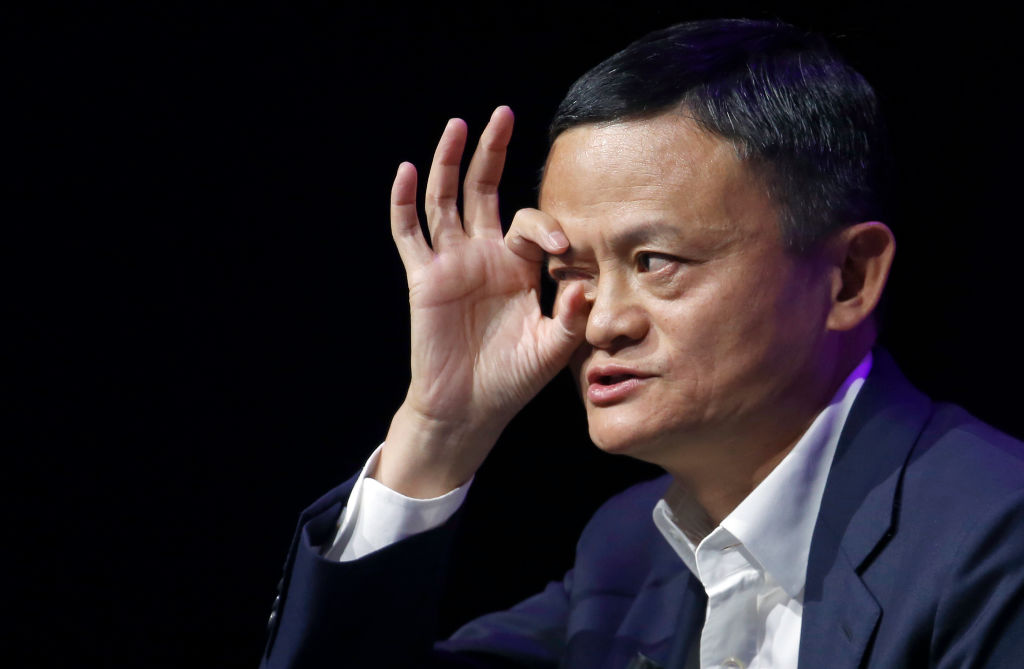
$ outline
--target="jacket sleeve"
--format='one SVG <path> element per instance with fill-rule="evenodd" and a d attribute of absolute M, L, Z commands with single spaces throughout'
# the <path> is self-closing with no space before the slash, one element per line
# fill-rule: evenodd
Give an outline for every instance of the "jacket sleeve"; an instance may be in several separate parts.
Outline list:
<path fill-rule="evenodd" d="M 556 666 L 566 603 L 563 584 L 557 583 L 508 612 L 483 617 L 434 649 L 436 615 L 442 592 L 446 565 L 459 513 L 437 528 L 413 536 L 352 562 L 338 562 L 322 558 L 319 547 L 332 539 L 338 518 L 356 479 L 352 478 L 303 511 L 286 561 L 280 592 L 269 625 L 269 636 L 261 666 L 265 669 L 372 667 L 528 667 Z"/>

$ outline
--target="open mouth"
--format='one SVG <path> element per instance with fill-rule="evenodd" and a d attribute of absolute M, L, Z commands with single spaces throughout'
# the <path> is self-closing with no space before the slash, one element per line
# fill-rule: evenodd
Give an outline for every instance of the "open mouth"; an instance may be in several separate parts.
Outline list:
<path fill-rule="evenodd" d="M 605 407 L 624 401 L 638 392 L 644 381 L 644 377 L 634 373 L 623 373 L 595 374 L 591 377 L 586 393 L 588 399 L 594 406 Z"/>
<path fill-rule="evenodd" d="M 617 384 L 634 378 L 639 378 L 634 374 L 615 374 L 611 375 L 602 375 L 597 378 L 596 382 L 600 385 L 608 386 Z"/>

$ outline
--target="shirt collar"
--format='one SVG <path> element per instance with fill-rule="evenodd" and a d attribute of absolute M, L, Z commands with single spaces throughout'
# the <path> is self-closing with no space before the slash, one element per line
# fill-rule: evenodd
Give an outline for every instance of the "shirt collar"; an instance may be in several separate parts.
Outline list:
<path fill-rule="evenodd" d="M 871 368 L 872 357 L 870 351 L 844 382 L 830 402 L 819 414 L 791 451 L 769 474 L 722 522 L 719 528 L 711 528 L 711 522 L 696 503 L 679 486 L 673 485 L 654 508 L 654 523 L 694 575 L 698 574 L 695 557 L 696 546 L 683 530 L 707 540 L 721 540 L 723 531 L 742 544 L 745 549 L 790 597 L 795 598 L 803 591 L 811 540 L 828 474 L 842 429 L 853 403 Z"/>

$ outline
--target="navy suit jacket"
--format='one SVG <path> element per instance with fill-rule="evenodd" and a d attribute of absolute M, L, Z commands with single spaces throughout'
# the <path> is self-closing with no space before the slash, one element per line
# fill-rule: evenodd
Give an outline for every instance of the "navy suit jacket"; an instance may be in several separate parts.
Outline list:
<path fill-rule="evenodd" d="M 911 386 L 884 351 L 876 351 L 874 366 L 843 428 L 812 539 L 804 598 L 799 660 L 800 669 L 875 667 L 1024 667 L 1024 446 L 954 406 L 934 403 Z M 507 611 L 490 614 L 467 624 L 450 639 L 434 645 L 433 621 L 454 521 L 350 563 L 333 563 L 319 557 L 317 547 L 329 540 L 353 480 L 330 492 L 303 513 L 287 559 L 263 660 L 265 667 L 428 667 L 432 666 L 625 668 L 660 667 L 682 669 L 703 624 L 706 601 L 703 589 L 653 525 L 650 512 L 670 482 L 666 476 L 634 487 L 609 500 L 597 512 L 580 537 L 573 569 L 542 592 Z"/>

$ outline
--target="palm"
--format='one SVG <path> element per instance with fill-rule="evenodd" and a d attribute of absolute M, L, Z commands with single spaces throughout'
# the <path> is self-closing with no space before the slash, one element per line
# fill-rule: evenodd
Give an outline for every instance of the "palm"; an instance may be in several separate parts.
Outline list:
<path fill-rule="evenodd" d="M 423 402 L 421 409 L 441 419 L 454 419 L 468 408 L 487 414 L 514 414 L 536 393 L 564 361 L 554 358 L 555 351 L 541 339 L 540 327 L 542 318 L 537 298 L 539 266 L 510 252 L 500 238 L 465 239 L 454 252 L 438 254 L 431 263 L 409 273 L 412 329 L 412 395 Z"/>

